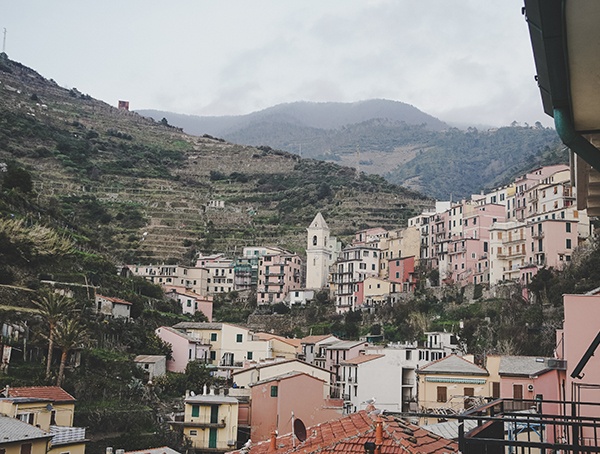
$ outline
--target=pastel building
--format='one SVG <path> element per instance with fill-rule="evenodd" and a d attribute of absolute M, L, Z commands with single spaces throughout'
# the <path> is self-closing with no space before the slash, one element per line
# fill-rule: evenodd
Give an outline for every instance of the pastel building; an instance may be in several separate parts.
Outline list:
<path fill-rule="evenodd" d="M 378 246 L 380 253 L 380 269 L 379 276 L 383 278 L 389 278 L 391 281 L 395 274 L 390 270 L 388 265 L 408 257 L 418 257 L 420 249 L 420 231 L 415 227 L 409 227 L 407 228 L 390 231 L 386 237 L 380 239 Z"/>
<path fill-rule="evenodd" d="M 279 341 L 275 339 L 263 340 L 246 328 L 230 324 L 224 323 L 180 322 L 172 328 L 183 332 L 190 338 L 198 341 L 203 345 L 209 345 L 209 362 L 221 368 L 231 368 L 242 367 L 245 361 L 259 361 L 275 357 L 274 347 Z"/>
<path fill-rule="evenodd" d="M 356 309 L 358 298 L 357 293 L 358 289 L 357 284 L 363 281 L 368 277 L 376 277 L 379 275 L 380 261 L 380 252 L 378 248 L 358 245 L 344 248 L 339 258 L 333 266 L 333 270 L 331 274 L 334 287 L 334 293 L 336 309 L 337 313 L 344 313 Z"/>
<path fill-rule="evenodd" d="M 237 398 L 221 395 L 210 394 L 204 395 L 187 396 L 185 399 L 184 422 L 176 425 L 181 425 L 185 436 L 190 440 L 193 448 L 198 452 L 226 452 L 236 448 L 238 424 L 238 402 Z"/>
<path fill-rule="evenodd" d="M 265 255 L 260 258 L 259 262 L 257 296 L 257 300 L 258 304 L 272 304 L 283 302 L 290 291 L 302 288 L 304 269 L 302 259 L 296 254 L 288 252 L 283 252 L 275 255 Z"/>
<path fill-rule="evenodd" d="M 198 312 L 202 312 L 209 322 L 212 321 L 213 304 L 213 300 L 212 296 L 203 296 L 187 290 L 178 290 L 174 288 L 167 292 L 166 291 L 166 296 L 177 301 L 180 305 L 183 314 L 188 314 L 192 315 Z"/>
<path fill-rule="evenodd" d="M 314 377 L 326 384 L 329 390 L 331 374 L 329 371 L 296 359 L 288 359 L 286 360 L 276 360 L 260 362 L 253 364 L 249 364 L 246 368 L 234 371 L 232 375 L 233 380 L 238 388 L 246 388 L 256 383 L 295 372 L 300 372 L 309 376 Z"/>
<path fill-rule="evenodd" d="M 228 293 L 234 290 L 235 286 L 234 272 L 235 270 L 235 261 L 228 259 L 222 254 L 215 254 L 209 256 L 199 255 L 196 263 L 196 267 L 201 268 L 205 268 L 207 271 L 207 293 L 210 295 L 221 293 Z"/>
<path fill-rule="evenodd" d="M 162 264 L 160 265 L 127 265 L 127 268 L 132 275 L 142 277 L 151 282 L 160 285 L 167 290 L 172 289 L 189 290 L 200 295 L 207 295 L 207 283 L 208 273 L 206 269 L 201 267 L 193 267 L 178 265 L 170 265 Z"/>
<path fill-rule="evenodd" d="M 57 454 L 68 452 L 75 454 L 84 454 L 86 444 L 85 427 L 73 427 L 73 423 L 76 399 L 61 388 L 56 386 L 35 386 L 33 387 L 6 387 L 3 393 L 5 397 L 0 398 L 0 414 L 10 416 L 50 434 L 51 438 L 48 453 Z M 0 436 L 0 447 L 2 440 Z"/>
<path fill-rule="evenodd" d="M 325 422 L 339 418 L 342 414 L 342 402 L 329 399 L 328 392 L 328 383 L 318 378 L 302 372 L 295 371 L 261 380 L 251 385 L 252 418 L 251 429 L 251 440 L 260 441 L 268 439 L 273 432 L 283 434 L 293 432 L 295 426 L 301 422 L 304 427 Z M 300 391 L 303 398 L 297 398 Z"/>
<path fill-rule="evenodd" d="M 301 339 L 301 351 L 300 358 L 310 364 L 316 365 L 321 368 L 325 368 L 326 364 L 326 350 L 327 346 L 341 340 L 330 334 L 325 335 L 312 335 Z"/>
<path fill-rule="evenodd" d="M 171 327 L 163 326 L 155 330 L 156 335 L 162 340 L 171 346 L 171 358 L 167 360 L 167 371 L 184 373 L 187 365 L 191 361 L 201 361 L 209 363 L 213 355 L 211 355 L 211 347 L 210 342 L 206 339 L 191 336 L 180 330 Z"/>
<path fill-rule="evenodd" d="M 488 382 L 489 372 L 462 357 L 452 354 L 417 369 L 418 383 L 418 405 L 421 412 L 432 413 L 434 419 L 438 418 L 434 415 L 442 409 L 449 412 L 459 413 L 482 402 L 483 398 L 487 397 L 489 388 Z"/>

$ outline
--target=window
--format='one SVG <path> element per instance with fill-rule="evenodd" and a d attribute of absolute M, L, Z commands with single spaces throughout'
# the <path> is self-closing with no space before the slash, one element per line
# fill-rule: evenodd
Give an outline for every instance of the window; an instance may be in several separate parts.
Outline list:
<path fill-rule="evenodd" d="M 27 423 L 31 425 L 34 425 L 34 413 L 22 413 L 17 415 L 17 419 L 21 420 L 23 422 Z"/>
<path fill-rule="evenodd" d="M 199 417 L 200 411 L 200 406 L 198 405 L 192 405 L 192 417 Z"/>
<path fill-rule="evenodd" d="M 566 224 L 566 232 L 569 233 L 571 232 L 571 224 L 572 223 L 568 222 Z"/>
<path fill-rule="evenodd" d="M 236 337 L 236 341 L 237 343 L 241 343 L 243 340 L 243 334 L 237 334 Z"/>
<path fill-rule="evenodd" d="M 217 333 L 211 333 L 210 336 L 210 340 L 213 341 L 217 341 Z"/>
<path fill-rule="evenodd" d="M 23 445 L 22 443 L 20 450 L 20 454 L 31 454 L 32 448 L 32 443 L 24 443 Z"/>
<path fill-rule="evenodd" d="M 496 399 L 500 398 L 500 383 L 498 382 L 492 382 L 492 396 L 495 400 Z"/>
<path fill-rule="evenodd" d="M 253 358 L 253 352 L 249 351 L 248 353 L 247 351 L 247 358 L 248 360 L 252 360 Z"/>
<path fill-rule="evenodd" d="M 447 388 L 444 386 L 438 386 L 437 389 L 437 402 L 444 402 L 444 404 L 447 400 Z"/>
<path fill-rule="evenodd" d="M 196 430 L 190 430 L 190 436 L 196 436 L 198 435 L 198 431 Z"/>
<path fill-rule="evenodd" d="M 571 249 L 572 245 L 572 240 L 570 239 L 566 239 L 566 249 Z"/>
<path fill-rule="evenodd" d="M 270 389 L 270 396 L 273 397 L 278 397 L 278 386 L 271 386 Z"/>
<path fill-rule="evenodd" d="M 210 360 L 213 360 L 213 362 L 216 358 L 216 352 L 214 351 L 210 351 Z"/>
<path fill-rule="evenodd" d="M 313 237 L 312 244 L 313 242 L 313 246 L 316 246 L 317 244 L 317 237 L 315 234 Z"/>

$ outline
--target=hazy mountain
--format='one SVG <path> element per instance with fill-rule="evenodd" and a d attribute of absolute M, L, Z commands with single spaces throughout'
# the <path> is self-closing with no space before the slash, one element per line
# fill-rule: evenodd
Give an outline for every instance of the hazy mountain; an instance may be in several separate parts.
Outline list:
<path fill-rule="evenodd" d="M 502 128 L 459 128 L 452 127 L 410 105 L 395 101 L 371 100 L 357 103 L 310 103 L 302 102 L 278 105 L 249 115 L 224 117 L 195 117 L 155 111 L 139 111 L 158 120 L 164 117 L 171 123 L 191 133 L 222 137 L 234 143 L 256 146 L 263 145 L 308 157 L 337 163 L 358 169 L 363 172 L 383 175 L 388 181 L 408 187 L 437 198 L 464 197 L 507 182 L 518 173 L 527 171 L 536 165 L 569 161 L 566 153 L 559 151 L 562 147 L 555 131 L 538 125 L 534 127 L 514 125 Z"/>
<path fill-rule="evenodd" d="M 261 123 L 274 124 L 285 124 L 318 129 L 337 129 L 347 125 L 358 123 L 376 118 L 418 125 L 424 124 L 431 130 L 442 130 L 447 128 L 446 124 L 410 105 L 401 102 L 378 99 L 351 103 L 329 102 L 316 103 L 312 102 L 300 102 L 280 104 L 263 110 L 245 115 L 235 116 L 221 116 L 217 117 L 185 115 L 155 110 L 138 110 L 140 114 L 158 120 L 167 118 L 169 123 L 183 128 L 185 132 L 197 135 L 209 134 L 219 136 L 227 139 L 241 130 L 248 130 Z M 260 145 L 269 143 L 247 143 L 251 145 Z"/>

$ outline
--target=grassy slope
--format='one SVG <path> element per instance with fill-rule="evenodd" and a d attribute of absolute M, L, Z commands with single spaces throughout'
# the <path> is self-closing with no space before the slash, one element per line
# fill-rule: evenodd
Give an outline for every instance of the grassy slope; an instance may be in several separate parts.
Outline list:
<path fill-rule="evenodd" d="M 0 160 L 14 160 L 31 171 L 40 204 L 50 215 L 60 213 L 63 227 L 75 231 L 86 245 L 111 253 L 115 259 L 140 262 L 152 262 L 190 257 L 195 250 L 239 252 L 244 245 L 277 244 L 302 252 L 306 226 L 318 211 L 322 211 L 335 234 L 342 235 L 360 227 L 381 225 L 390 228 L 402 226 L 408 217 L 430 203 L 419 195 L 390 184 L 378 177 L 356 176 L 353 169 L 305 159 L 286 153 L 231 144 L 213 138 L 188 136 L 179 130 L 126 111 L 121 111 L 75 90 L 65 90 L 20 64 L 4 59 L 0 65 Z M 225 208 L 206 207 L 213 200 L 225 201 Z"/>

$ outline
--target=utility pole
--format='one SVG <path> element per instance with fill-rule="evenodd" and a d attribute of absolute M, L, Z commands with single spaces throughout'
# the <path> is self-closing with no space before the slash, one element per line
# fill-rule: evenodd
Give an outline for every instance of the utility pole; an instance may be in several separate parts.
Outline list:
<path fill-rule="evenodd" d="M 3 35 L 3 43 L 2 52 L 5 53 L 6 47 L 6 40 L 7 30 L 8 29 L 4 28 Z"/>

